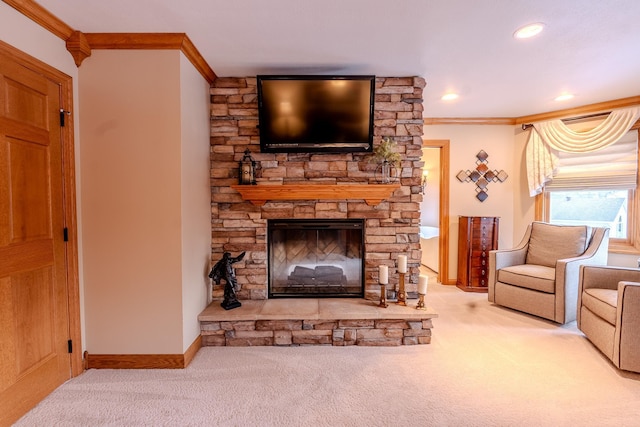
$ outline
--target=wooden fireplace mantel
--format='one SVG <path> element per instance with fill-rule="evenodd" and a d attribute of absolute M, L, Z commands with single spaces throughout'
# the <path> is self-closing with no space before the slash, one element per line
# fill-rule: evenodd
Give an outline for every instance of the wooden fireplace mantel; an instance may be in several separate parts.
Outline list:
<path fill-rule="evenodd" d="M 231 188 L 239 192 L 244 200 L 249 201 L 255 205 L 261 206 L 270 200 L 331 200 L 354 199 L 363 199 L 369 205 L 374 206 L 390 196 L 396 189 L 400 188 L 400 184 L 347 184 L 343 185 L 329 184 L 283 184 L 281 185 L 232 185 Z"/>

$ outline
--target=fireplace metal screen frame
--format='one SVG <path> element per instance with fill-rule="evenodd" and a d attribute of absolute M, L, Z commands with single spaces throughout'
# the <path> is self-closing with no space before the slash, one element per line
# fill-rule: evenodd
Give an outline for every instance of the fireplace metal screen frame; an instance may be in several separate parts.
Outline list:
<path fill-rule="evenodd" d="M 275 219 L 267 221 L 267 261 L 268 269 L 267 273 L 268 281 L 268 298 L 364 298 L 365 290 L 365 223 L 364 219 Z M 338 293 L 307 293 L 303 294 L 293 293 L 274 292 L 273 275 L 273 250 L 272 245 L 274 232 L 283 229 L 283 227 L 293 230 L 297 229 L 302 230 L 343 230 L 347 229 L 351 231 L 355 230 L 359 231 L 360 246 L 359 251 L 360 269 L 359 267 L 360 283 L 358 292 Z"/>

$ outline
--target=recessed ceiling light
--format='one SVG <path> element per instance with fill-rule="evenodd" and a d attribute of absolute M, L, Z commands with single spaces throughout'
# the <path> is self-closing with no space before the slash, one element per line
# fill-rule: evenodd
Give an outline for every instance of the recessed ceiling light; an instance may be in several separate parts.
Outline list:
<path fill-rule="evenodd" d="M 534 24 L 529 24 L 520 28 L 516 30 L 513 36 L 518 39 L 524 39 L 533 37 L 540 33 L 544 28 L 544 23 L 532 23 Z"/>
<path fill-rule="evenodd" d="M 575 96 L 571 94 L 562 94 L 555 98 L 555 101 L 561 102 L 564 101 L 571 99 Z"/>
<path fill-rule="evenodd" d="M 445 101 L 449 101 L 457 99 L 459 97 L 458 94 L 454 93 L 447 93 L 440 98 Z"/>

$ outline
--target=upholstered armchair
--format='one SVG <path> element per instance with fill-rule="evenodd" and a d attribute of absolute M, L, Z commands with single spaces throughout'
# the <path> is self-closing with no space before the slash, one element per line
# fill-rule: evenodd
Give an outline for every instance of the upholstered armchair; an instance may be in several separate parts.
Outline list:
<path fill-rule="evenodd" d="M 578 301 L 577 326 L 595 346 L 618 368 L 629 371 L 640 372 L 640 269 L 599 266 L 582 266 L 580 274 L 580 281 Z"/>
<path fill-rule="evenodd" d="M 608 256 L 609 229 L 586 226 L 570 226 L 556 225 L 540 222 L 534 222 L 529 225 L 523 238 L 519 245 L 512 249 L 491 251 L 489 255 L 489 271 L 488 298 L 490 302 L 537 316 L 562 324 L 575 320 L 577 307 L 579 274 L 581 265 L 606 265 Z"/>

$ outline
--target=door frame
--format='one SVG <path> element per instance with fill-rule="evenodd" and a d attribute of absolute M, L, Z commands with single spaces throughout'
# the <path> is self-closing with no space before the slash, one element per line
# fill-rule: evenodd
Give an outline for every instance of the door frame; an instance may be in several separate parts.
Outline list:
<path fill-rule="evenodd" d="M 450 285 L 455 285 L 455 280 L 450 279 L 448 274 L 449 268 L 449 209 L 450 191 L 449 186 L 450 154 L 450 140 L 434 140 L 424 139 L 422 146 L 425 148 L 438 148 L 440 165 L 439 176 L 440 180 L 439 197 L 439 254 L 438 265 L 439 269 L 438 276 L 438 281 L 443 284 Z"/>
<path fill-rule="evenodd" d="M 71 377 L 77 376 L 84 371 L 82 352 L 79 280 L 77 224 L 76 213 L 75 159 L 74 140 L 74 123 L 73 114 L 65 114 L 65 126 L 60 128 L 62 149 L 62 166 L 64 225 L 68 232 L 68 240 L 65 246 L 66 278 L 68 301 L 69 325 L 69 338 L 73 343 L 73 350 L 70 356 L 70 367 Z M 33 71 L 58 84 L 60 88 L 60 100 L 61 108 L 66 112 L 73 112 L 73 82 L 70 76 L 0 40 L 0 50 L 20 65 Z"/>

